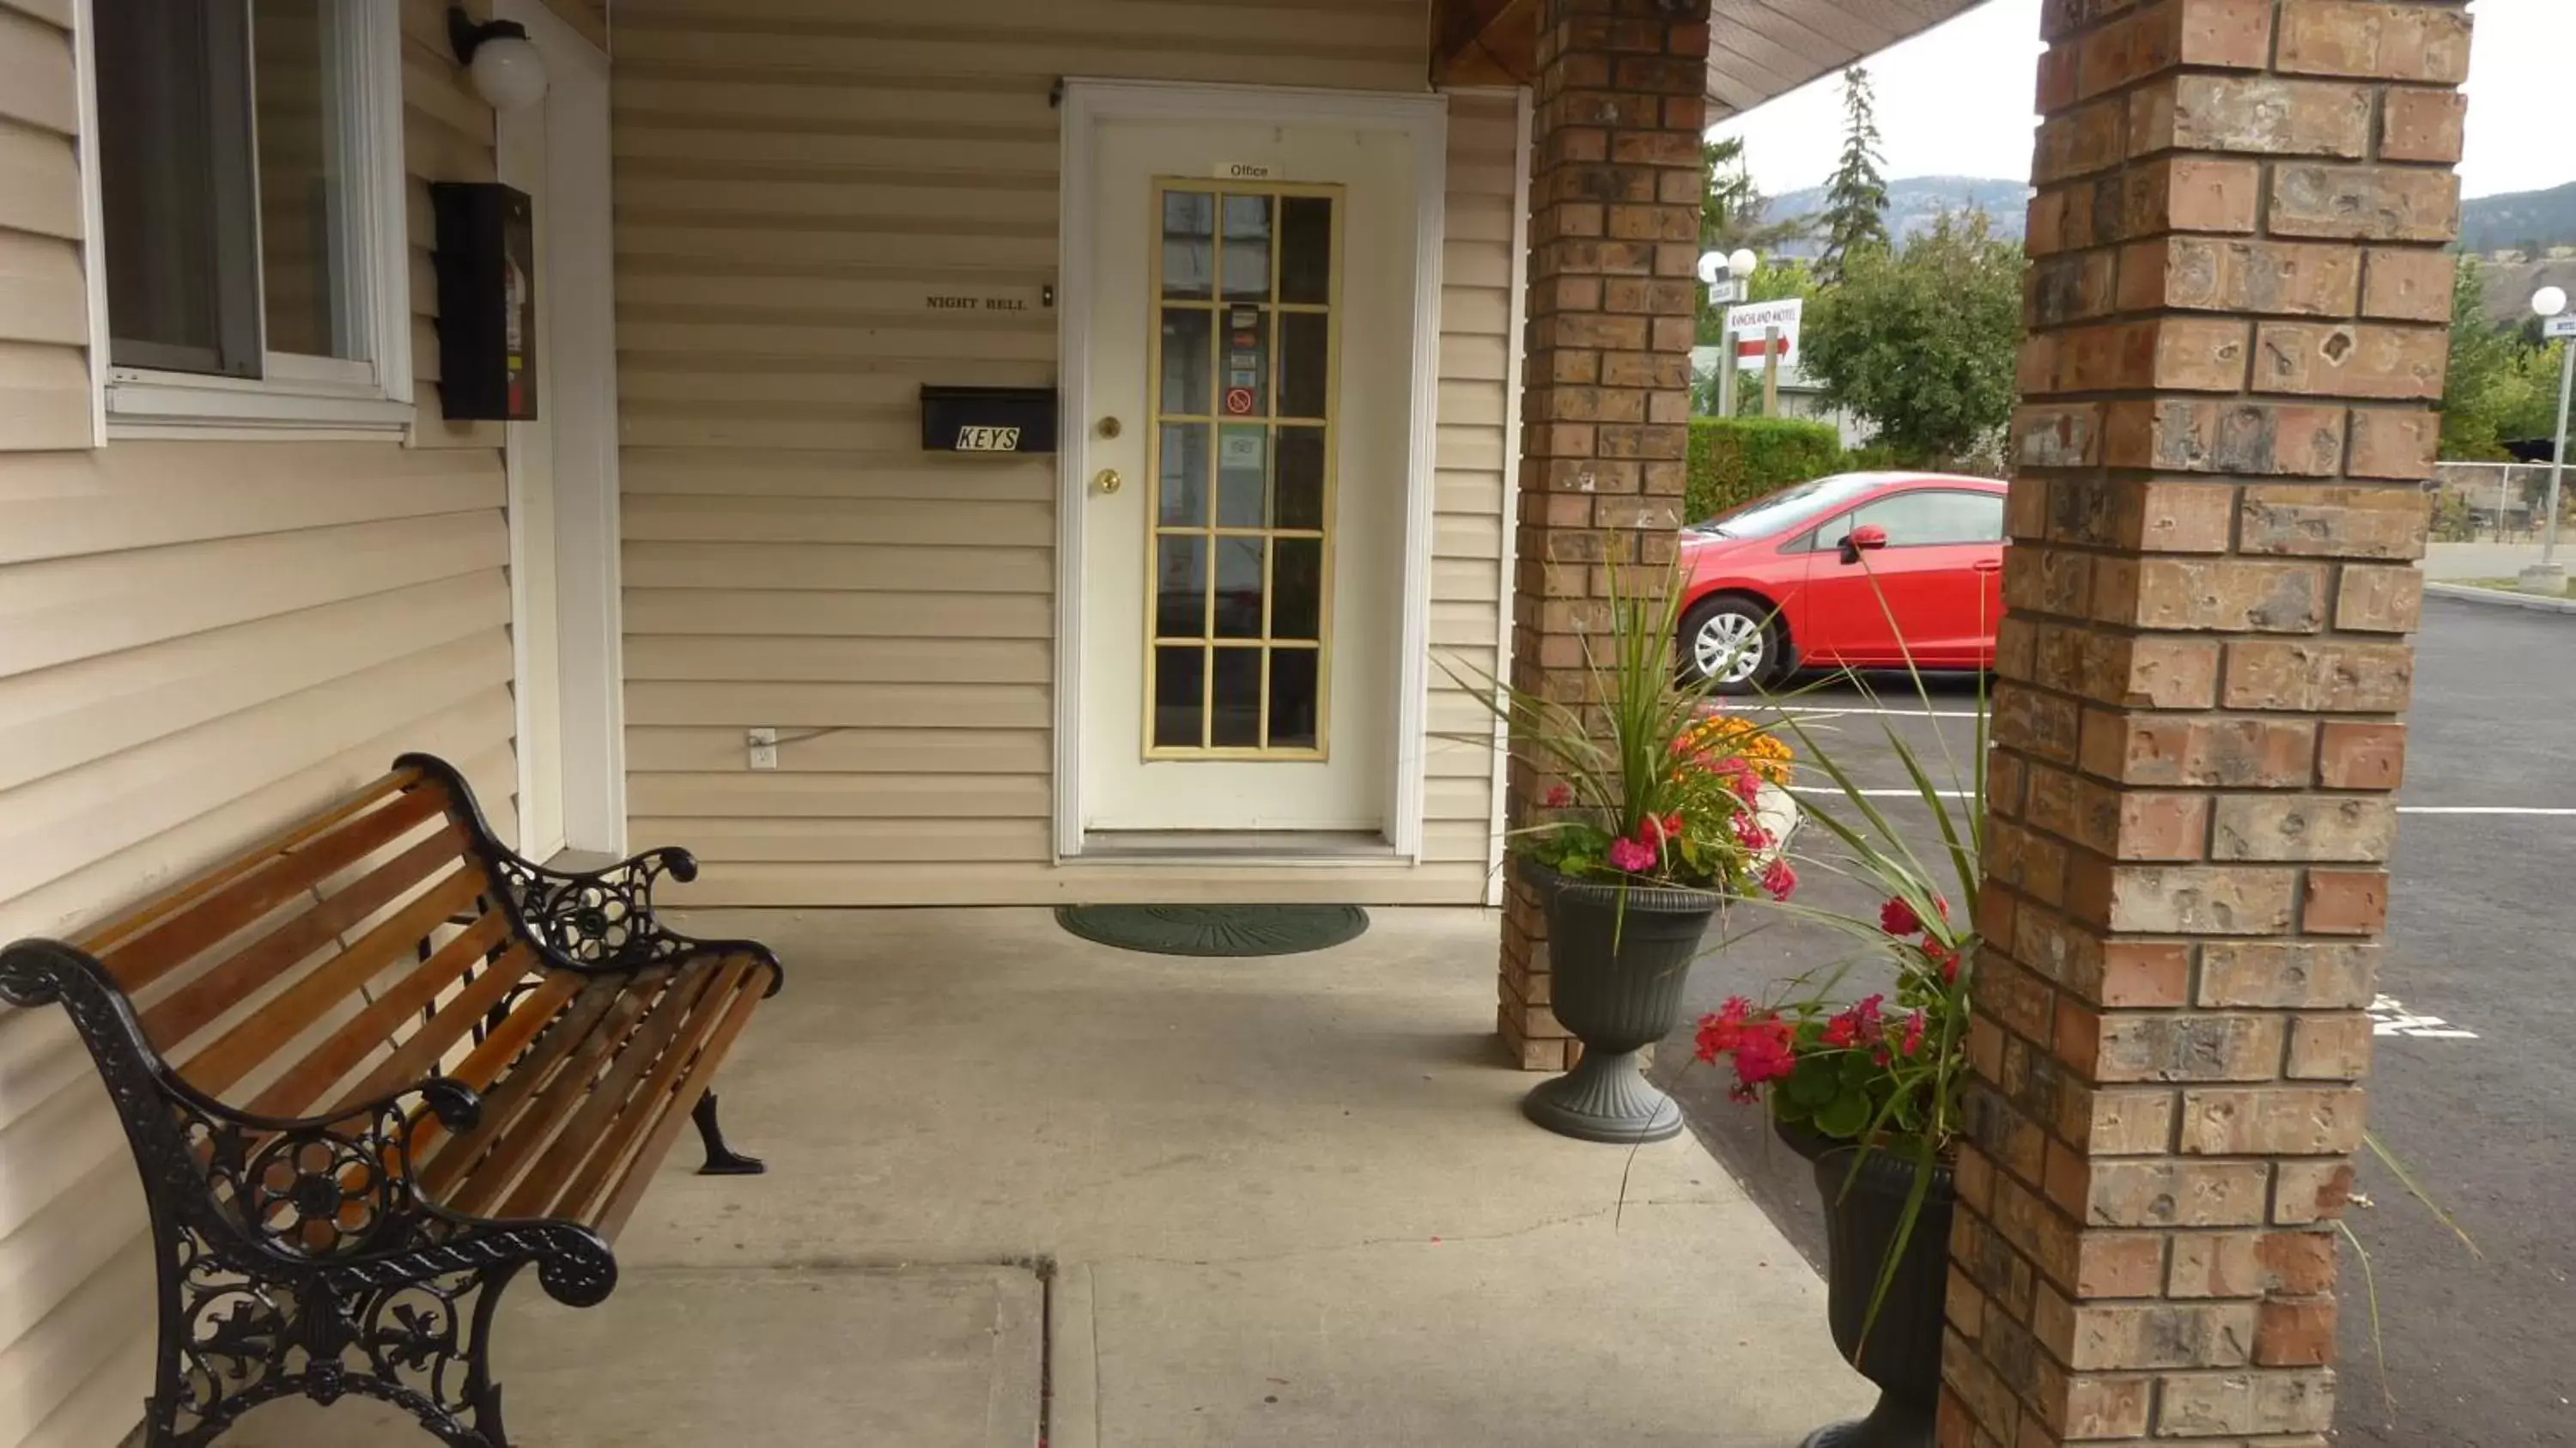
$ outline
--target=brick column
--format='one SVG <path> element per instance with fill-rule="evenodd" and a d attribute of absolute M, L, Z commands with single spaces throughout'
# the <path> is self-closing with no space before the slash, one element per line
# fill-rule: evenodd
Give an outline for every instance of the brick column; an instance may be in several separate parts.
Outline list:
<path fill-rule="evenodd" d="M 1533 126 L 1523 427 L 1514 589 L 1513 683 L 1572 703 L 1585 695 L 1582 637 L 1608 627 L 1609 563 L 1622 561 L 1622 593 L 1658 588 L 1675 555 L 1687 453 L 1691 345 L 1695 329 L 1708 0 L 1669 8 L 1652 0 L 1546 0 L 1540 18 Z M 1576 1048 L 1551 1012 L 1544 920 L 1537 899 L 1515 876 L 1509 881 L 1501 960 L 1499 1031 L 1512 1058 L 1526 1070 L 1564 1070 Z M 1507 818 L 1516 826 L 1528 820 L 1551 782 L 1537 753 L 1516 745 L 1509 766 Z"/>
<path fill-rule="evenodd" d="M 2425 524 L 2448 316 L 2468 17 L 2458 0 L 2049 0 L 2030 241 L 2029 340 L 2022 355 L 1983 894 L 1969 1130 L 1960 1166 L 1940 1440 L 1945 1448 L 2034 1448 L 2122 1439 L 2324 1448 L 2333 1413 L 2338 1215 L 2361 1134 L 2372 984 L 2386 905 Z"/>

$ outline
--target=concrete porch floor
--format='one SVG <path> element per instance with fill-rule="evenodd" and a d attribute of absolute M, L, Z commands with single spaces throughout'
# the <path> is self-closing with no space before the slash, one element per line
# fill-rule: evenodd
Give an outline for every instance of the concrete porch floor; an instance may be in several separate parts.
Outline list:
<path fill-rule="evenodd" d="M 618 1244 L 624 1284 L 605 1306 L 577 1314 L 522 1283 L 498 1330 L 514 1434 L 529 1448 L 718 1441 L 875 1444 L 920 1448 L 1029 1442 L 1037 1393 L 1026 1337 L 1040 1294 L 1008 1265 L 1049 1263 L 1052 1448 L 1339 1444 L 1787 1448 L 1818 1423 L 1865 1408 L 1871 1392 L 1830 1346 L 1819 1281 L 1719 1165 L 1688 1137 L 1636 1151 L 1557 1139 L 1523 1122 L 1516 1101 L 1535 1079 L 1503 1068 L 1492 1040 L 1495 918 L 1475 911 L 1379 910 L 1363 939 L 1331 952 L 1263 960 L 1197 960 L 1119 953 L 1064 935 L 1044 910 L 698 912 L 683 928 L 770 941 L 789 967 L 786 991 L 755 1019 L 717 1084 L 734 1144 L 770 1162 L 765 1178 L 699 1178 L 684 1144 Z"/>

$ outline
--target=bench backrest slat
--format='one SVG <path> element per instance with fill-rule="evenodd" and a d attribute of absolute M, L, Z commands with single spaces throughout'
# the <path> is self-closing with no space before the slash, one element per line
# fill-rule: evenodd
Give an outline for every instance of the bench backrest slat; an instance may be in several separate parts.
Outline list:
<path fill-rule="evenodd" d="M 461 858 L 466 844 L 462 831 L 450 824 L 295 916 L 173 990 L 143 1012 L 145 1032 L 164 1052 L 174 1052 L 181 1044 L 360 923 Z"/>
<path fill-rule="evenodd" d="M 166 923 L 192 915 L 196 906 L 250 875 L 261 872 L 282 855 L 287 855 L 422 780 L 418 771 L 406 768 L 389 772 L 323 812 L 306 819 L 285 833 L 191 880 L 170 893 L 86 931 L 71 942 L 112 966 L 127 942 Z M 423 789 L 416 792 L 430 797 L 433 810 L 445 804 L 443 790 Z M 118 980 L 130 994 L 141 984 L 120 974 Z"/>
<path fill-rule="evenodd" d="M 441 924 L 471 907 L 489 885 L 479 870 L 462 864 L 337 955 L 307 973 L 200 1052 L 177 1064 L 182 1074 L 200 1089 L 218 1096 L 271 1059 L 336 1006 L 360 997 L 361 989 L 398 956 L 411 952 Z"/>
<path fill-rule="evenodd" d="M 471 967 L 487 959 L 505 943 L 508 922 L 498 912 L 487 912 L 320 1040 L 297 1062 L 254 1098 L 249 1110 L 258 1115 L 299 1116 L 312 1108 L 328 1089 L 364 1062 Z"/>
<path fill-rule="evenodd" d="M 340 1095 L 331 1110 L 338 1111 L 439 1073 L 442 1061 L 535 969 L 536 959 L 523 944 L 513 943 L 503 955 L 480 970 L 471 984 L 456 992 L 360 1081 Z M 524 1033 L 520 1045 L 577 989 L 577 977 L 557 974 L 531 986 L 527 997 L 513 1004 L 511 1016 L 494 1033 L 510 1030 L 513 1020 Z M 488 1085 L 488 1075 L 468 1086 Z"/>

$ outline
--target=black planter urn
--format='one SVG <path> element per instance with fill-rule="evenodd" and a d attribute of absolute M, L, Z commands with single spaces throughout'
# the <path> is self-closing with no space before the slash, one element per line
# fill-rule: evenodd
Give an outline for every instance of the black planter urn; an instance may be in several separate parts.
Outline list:
<path fill-rule="evenodd" d="M 1844 1358 L 1882 1391 L 1868 1417 L 1817 1429 L 1801 1448 L 1934 1448 L 1941 1370 L 1948 1250 L 1955 1196 L 1951 1169 L 1938 1166 L 1866 1344 L 1861 1336 L 1888 1248 L 1895 1241 L 1917 1168 L 1915 1160 L 1879 1149 L 1862 1158 L 1857 1148 L 1782 1126 L 1780 1136 L 1813 1162 L 1828 1231 L 1828 1316 L 1833 1337 Z"/>
<path fill-rule="evenodd" d="M 1685 1124 L 1679 1106 L 1645 1079 L 1638 1052 L 1668 1035 L 1679 1020 L 1684 983 L 1722 897 L 1709 892 L 1629 886 L 1571 879 L 1533 865 L 1528 871 L 1545 899 L 1553 1012 L 1585 1048 L 1574 1070 L 1539 1085 L 1524 1100 L 1524 1115 L 1546 1129 L 1583 1140 L 1614 1143 L 1654 1142 L 1676 1136 Z"/>

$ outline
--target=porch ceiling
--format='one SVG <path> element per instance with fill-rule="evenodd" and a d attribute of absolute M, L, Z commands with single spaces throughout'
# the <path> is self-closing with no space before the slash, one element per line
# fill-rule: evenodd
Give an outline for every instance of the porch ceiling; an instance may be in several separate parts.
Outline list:
<path fill-rule="evenodd" d="M 1706 88 L 1712 122 L 1743 112 L 1827 74 L 1833 73 L 1977 6 L 1985 0 L 1714 0 Z"/>
<path fill-rule="evenodd" d="M 1985 2 L 1981 0 L 1713 0 L 1706 88 L 1712 122 L 1741 113 L 1818 78 L 1835 72 Z M 1534 75 L 1539 0 L 1433 0 L 1433 79 L 1442 84 L 1527 83 Z"/>

